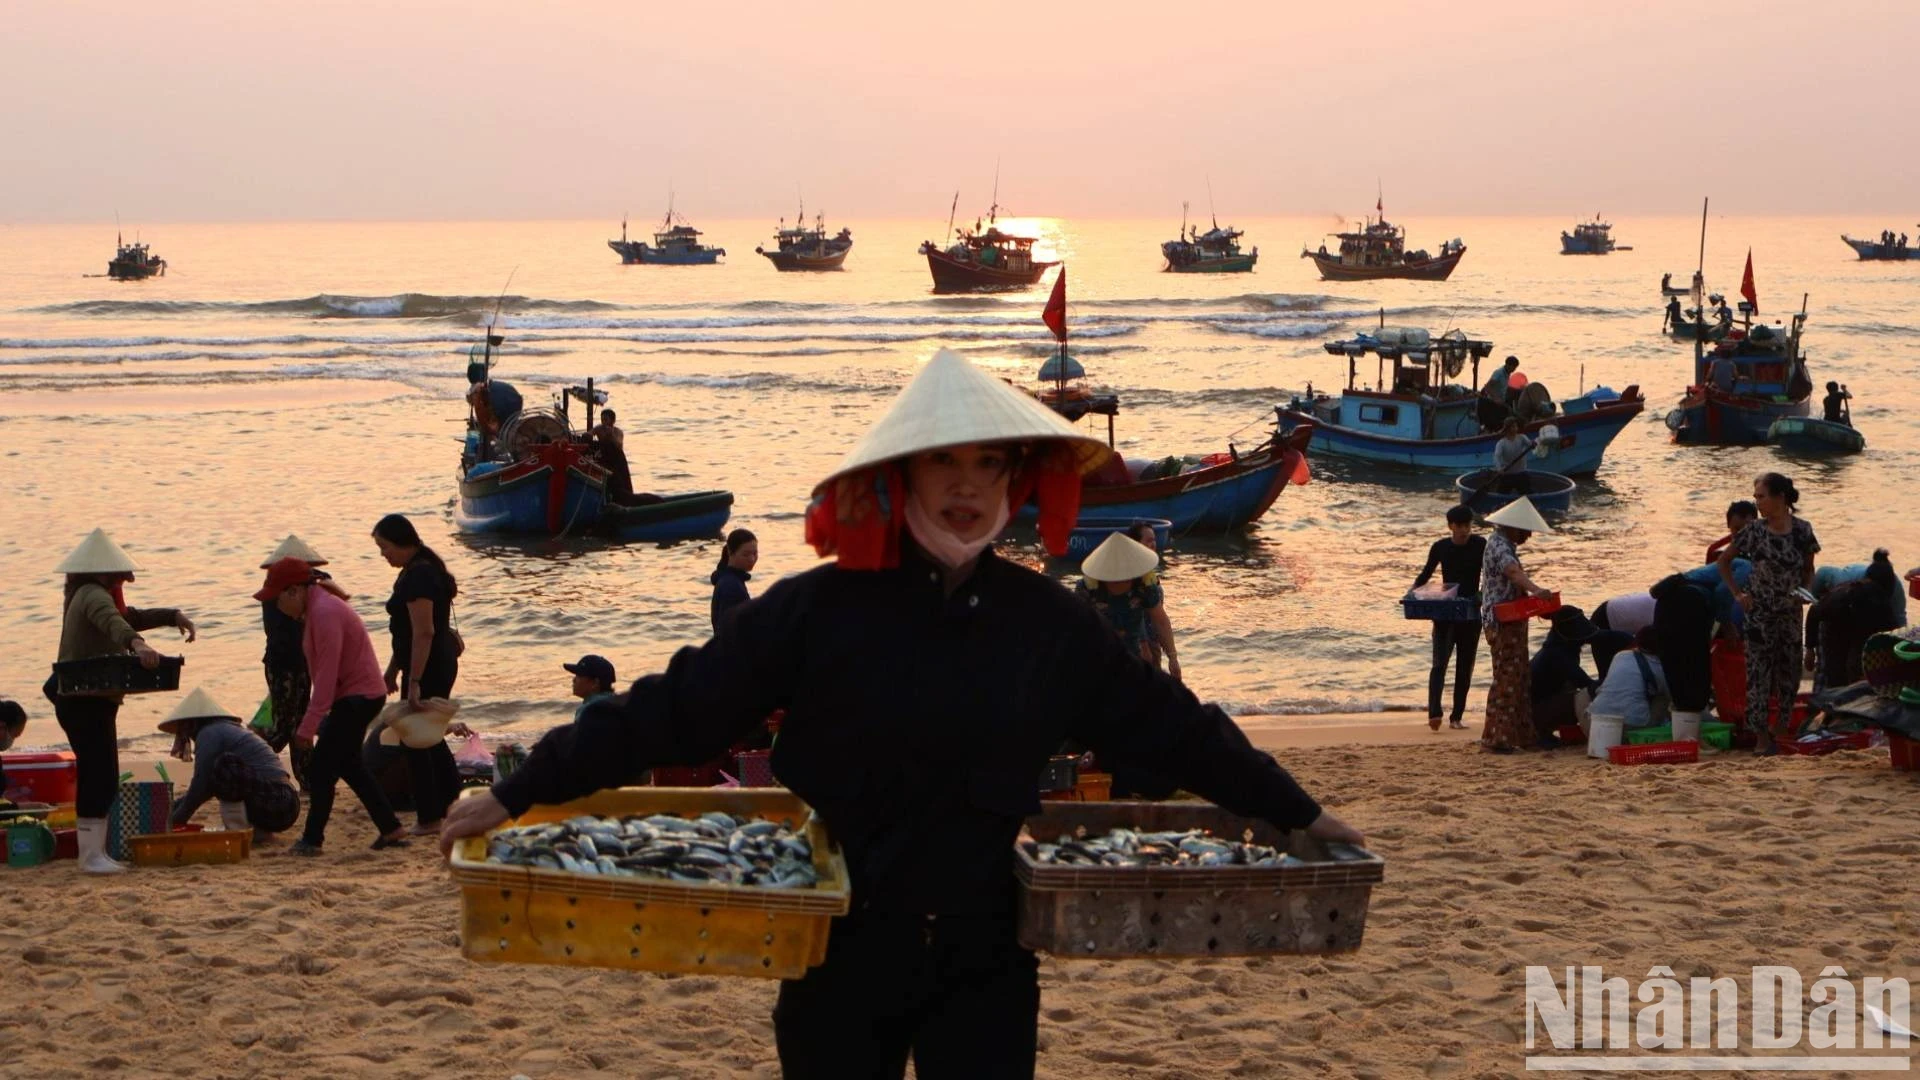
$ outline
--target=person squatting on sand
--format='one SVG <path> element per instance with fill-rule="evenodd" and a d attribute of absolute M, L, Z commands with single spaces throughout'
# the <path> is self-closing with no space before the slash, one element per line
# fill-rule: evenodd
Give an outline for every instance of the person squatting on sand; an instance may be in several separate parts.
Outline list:
<path fill-rule="evenodd" d="M 299 794 L 269 743 L 244 726 L 238 716 L 222 709 L 206 691 L 197 688 L 158 725 L 160 731 L 176 737 L 171 756 L 194 765 L 193 777 L 184 795 L 174 803 L 169 824 L 175 828 L 187 823 L 209 798 L 219 799 L 222 827 L 230 831 L 252 827 L 255 839 L 262 842 L 294 825 L 301 810 Z"/>
<path fill-rule="evenodd" d="M 1761 517 L 1743 528 L 1716 560 L 1724 584 L 1735 589 L 1732 566 L 1735 555 L 1751 560 L 1752 572 L 1746 587 L 1734 593 L 1745 614 L 1747 688 L 1746 725 L 1757 734 L 1756 753 L 1775 754 L 1779 740 L 1791 736 L 1792 716 L 1802 672 L 1802 601 L 1799 594 L 1813 585 L 1819 542 L 1811 525 L 1793 512 L 1800 495 L 1789 478 L 1769 471 L 1756 479 L 1753 496 Z"/>
<path fill-rule="evenodd" d="M 307 750 L 293 745 L 293 737 L 308 703 L 310 684 L 301 642 L 301 624 L 282 613 L 272 602 L 260 603 L 266 644 L 263 661 L 272 725 L 264 740 L 274 751 L 289 749 L 290 773 L 297 784 L 303 785 Z M 289 534 L 260 566 L 263 571 L 280 559 L 291 556 L 299 558 L 315 569 L 315 582 L 346 601 L 351 597 L 332 581 L 329 575 L 317 569 L 329 562 L 296 535 Z"/>
<path fill-rule="evenodd" d="M 1527 620 L 1503 622 L 1497 618 L 1496 606 L 1528 596 L 1547 598 L 1551 592 L 1534 584 L 1519 560 L 1517 549 L 1535 532 L 1553 531 L 1524 495 L 1486 517 L 1496 527 L 1484 550 L 1481 574 L 1481 624 L 1489 646 L 1492 671 L 1481 743 L 1487 749 L 1498 754 L 1536 745 L 1531 716 L 1531 677 L 1528 654 Z"/>
<path fill-rule="evenodd" d="M 366 808 L 380 834 L 372 846 L 377 850 L 405 844 L 406 831 L 360 758 L 361 743 L 370 722 L 380 713 L 386 698 L 385 685 L 370 636 L 357 613 L 345 602 L 315 585 L 312 567 L 292 556 L 274 563 L 255 599 L 275 602 L 283 613 L 304 623 L 303 645 L 312 682 L 309 706 L 294 739 L 310 748 L 308 779 L 309 807 L 302 837 L 288 849 L 298 855 L 318 855 L 322 848 L 338 781 L 344 780 Z"/>
<path fill-rule="evenodd" d="M 1359 833 L 1322 809 L 1226 716 L 1128 650 L 1092 610 L 1042 575 L 999 558 L 989 547 L 1015 509 L 1038 494 L 1040 532 L 1050 551 L 1062 554 L 1078 509 L 1079 478 L 1109 452 L 1035 401 L 942 349 L 838 467 L 817 486 L 806 517 L 808 542 L 835 561 L 782 580 L 728 618 L 708 644 L 680 649 L 663 672 L 634 682 L 623 704 L 602 703 L 542 739 L 525 764 L 483 796 L 461 800 L 449 814 L 440 846 L 483 833 L 536 803 L 557 803 L 628 782 L 651 766 L 704 761 L 782 705 L 787 710 L 772 764 L 782 781 L 818 813 L 844 849 L 855 907 L 833 922 L 825 962 L 781 986 L 773 1018 L 780 1064 L 786 1078 L 902 1077 L 910 1057 L 922 1079 L 1034 1076 L 1039 998 L 1036 956 L 1017 942 L 1012 846 L 1026 815 L 1039 811 L 1035 778 L 1064 736 L 1081 740 L 1107 761 L 1146 764 L 1233 811 L 1329 840 L 1359 842 Z"/>
<path fill-rule="evenodd" d="M 1862 654 L 1866 641 L 1877 633 L 1896 629 L 1904 624 L 1903 614 L 1897 611 L 1893 598 L 1902 596 L 1900 580 L 1893 567 L 1888 550 L 1877 549 L 1864 577 L 1834 586 L 1807 609 L 1805 628 L 1806 667 L 1814 673 L 1813 686 L 1814 692 L 1849 685 L 1862 679 Z"/>
<path fill-rule="evenodd" d="M 64 575 L 64 610 L 57 662 L 133 653 L 148 670 L 157 667 L 160 657 L 139 632 L 162 627 L 176 627 L 188 643 L 196 639 L 193 621 L 176 608 L 131 608 L 124 599 L 123 587 L 135 580 L 136 563 L 103 529 L 97 528 L 54 569 Z M 58 675 L 50 675 L 43 690 L 54 705 L 56 719 L 76 757 L 77 781 L 76 809 L 79 868 L 88 873 L 114 873 L 126 868 L 106 854 L 107 814 L 118 790 L 119 766 L 116 721 L 123 694 L 59 694 Z"/>
<path fill-rule="evenodd" d="M 1480 627 L 1478 619 L 1451 621 L 1435 619 L 1432 624 L 1432 657 L 1429 675 L 1427 712 L 1429 729 L 1438 731 L 1442 721 L 1442 697 L 1450 658 L 1454 658 L 1455 670 L 1452 709 L 1446 720 L 1451 729 L 1465 729 L 1464 714 L 1479 644 Z M 1472 512 L 1466 505 L 1454 505 L 1445 514 L 1450 536 L 1433 542 L 1423 568 L 1412 584 L 1414 589 L 1427 585 L 1437 567 L 1441 572 L 1443 584 L 1455 586 L 1457 598 L 1472 602 L 1477 610 L 1481 566 L 1486 545 L 1485 538 L 1472 533 Z"/>
<path fill-rule="evenodd" d="M 389 617 L 391 657 L 383 675 L 387 694 L 400 694 L 412 709 L 419 710 L 424 699 L 450 699 L 464 645 L 450 621 L 458 584 L 439 555 L 424 544 L 412 523 L 401 514 L 388 514 L 375 524 L 372 535 L 383 558 L 399 571 L 385 609 Z M 442 739 L 425 748 L 405 747 L 405 755 L 412 780 L 413 804 L 417 822 L 412 835 L 428 835 L 437 831 L 448 806 L 459 793 L 459 775 L 451 750 Z"/>

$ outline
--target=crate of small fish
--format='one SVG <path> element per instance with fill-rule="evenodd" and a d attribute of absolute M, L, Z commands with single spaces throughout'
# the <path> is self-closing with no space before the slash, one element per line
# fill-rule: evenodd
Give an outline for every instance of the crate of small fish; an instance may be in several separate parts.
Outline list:
<path fill-rule="evenodd" d="M 1051 803 L 1029 820 L 1016 846 L 1015 868 L 1020 890 L 1020 942 L 1062 958 L 1242 956 L 1344 952 L 1360 947 L 1372 888 L 1384 879 L 1384 859 L 1351 845 L 1328 844 L 1199 802 Z"/>
<path fill-rule="evenodd" d="M 178 691 L 184 661 L 182 657 L 161 656 L 157 665 L 149 670 L 133 654 L 115 654 L 106 656 L 55 662 L 53 667 L 57 680 L 57 693 L 67 696 L 114 696 L 127 694 Z"/>
<path fill-rule="evenodd" d="M 457 844 L 450 863 L 452 879 L 462 888 L 462 951 L 474 960 L 795 979 L 825 959 L 830 921 L 849 909 L 850 886 L 846 862 L 804 802 L 783 789 L 703 789 L 629 788 L 602 792 L 561 806 L 540 806 L 484 838 L 470 838 Z"/>

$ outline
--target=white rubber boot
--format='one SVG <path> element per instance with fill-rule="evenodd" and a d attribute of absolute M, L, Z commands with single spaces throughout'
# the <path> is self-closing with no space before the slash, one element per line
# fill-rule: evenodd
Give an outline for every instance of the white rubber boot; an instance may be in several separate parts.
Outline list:
<path fill-rule="evenodd" d="M 221 801 L 219 805 L 222 828 L 226 831 L 243 831 L 251 828 L 244 802 Z"/>
<path fill-rule="evenodd" d="M 107 831 L 107 821 L 103 817 L 77 820 L 77 853 L 80 870 L 85 873 L 108 874 L 124 872 L 127 867 L 109 857 L 106 851 Z"/>

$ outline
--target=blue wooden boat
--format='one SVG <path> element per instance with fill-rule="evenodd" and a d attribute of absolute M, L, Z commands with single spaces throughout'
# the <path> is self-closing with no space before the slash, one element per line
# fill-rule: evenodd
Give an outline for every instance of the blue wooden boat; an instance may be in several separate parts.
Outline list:
<path fill-rule="evenodd" d="M 680 265 L 713 265 L 727 252 L 722 248 L 710 247 L 700 242 L 701 232 L 682 219 L 675 225 L 671 201 L 666 216 L 650 245 L 642 241 L 628 241 L 627 224 L 623 219 L 621 240 L 608 240 L 608 246 L 621 256 L 623 264 Z"/>
<path fill-rule="evenodd" d="M 1763 445 L 1769 443 L 1775 423 L 1784 419 L 1809 417 L 1813 385 L 1800 344 L 1806 311 L 1794 315 L 1791 328 L 1753 324 L 1749 303 L 1739 304 L 1746 323 L 1709 352 L 1703 342 L 1696 342 L 1693 381 L 1677 406 L 1667 414 L 1666 423 L 1677 443 L 1692 445 Z M 1732 364 L 1734 379 L 1731 391 L 1710 385 L 1714 366 L 1723 362 Z"/>
<path fill-rule="evenodd" d="M 1187 470 L 1110 485 L 1097 485 L 1091 477 L 1081 493 L 1080 524 L 1107 520 L 1161 519 L 1167 521 L 1170 537 L 1196 532 L 1225 532 L 1241 528 L 1263 517 L 1290 483 L 1303 484 L 1311 479 L 1304 452 L 1313 432 L 1310 426 L 1282 434 L 1277 432 L 1251 451 L 1234 450 L 1204 458 Z M 1037 513 L 1031 505 L 1023 508 L 1018 519 L 1030 523 Z"/>
<path fill-rule="evenodd" d="M 717 490 L 662 497 L 659 501 L 635 505 L 607 505 L 593 531 L 624 541 L 667 542 L 718 535 L 729 519 L 734 497 L 730 491 Z"/>
<path fill-rule="evenodd" d="M 1312 432 L 1311 447 L 1315 453 L 1386 464 L 1464 472 L 1488 466 L 1499 437 L 1490 409 L 1505 415 L 1504 407 L 1484 401 L 1477 392 L 1479 362 L 1492 352 L 1491 342 L 1469 339 L 1456 330 L 1435 338 L 1423 330 L 1381 327 L 1376 333 L 1324 344 L 1327 352 L 1348 357 L 1347 388 L 1337 396 L 1315 392 L 1312 386 L 1276 410 L 1282 429 L 1306 428 Z M 1563 475 L 1587 475 L 1598 471 L 1609 443 L 1646 407 L 1636 385 L 1617 394 L 1603 387 L 1554 405 L 1542 389 L 1529 397 L 1545 403 L 1523 420 L 1523 429 L 1548 448 L 1539 467 Z M 1370 352 L 1380 357 L 1379 390 L 1357 386 L 1357 359 Z M 1448 381 L 1458 377 L 1471 361 L 1473 386 Z"/>
<path fill-rule="evenodd" d="M 1124 532 L 1130 535 L 1135 528 L 1144 524 L 1153 526 L 1157 550 L 1164 551 L 1171 540 L 1173 523 L 1168 519 L 1081 516 L 1069 536 L 1066 557 L 1073 560 L 1083 559 L 1115 532 Z"/>
<path fill-rule="evenodd" d="M 1920 248 L 1896 241 L 1892 243 L 1851 238 L 1845 234 L 1841 234 L 1842 241 L 1855 250 L 1861 261 L 1899 261 L 1920 259 Z"/>
<path fill-rule="evenodd" d="M 1769 427 L 1768 442 L 1789 451 L 1804 454 L 1850 454 L 1862 452 L 1865 446 L 1864 436 L 1850 425 L 1812 417 L 1791 417 L 1774 421 Z"/>
<path fill-rule="evenodd" d="M 1611 225 L 1597 218 L 1593 222 L 1578 222 L 1571 233 L 1564 231 L 1560 234 L 1562 253 L 1567 255 L 1586 254 L 1606 254 L 1616 250 L 1631 251 L 1632 247 L 1617 247 L 1611 236 Z"/>
<path fill-rule="evenodd" d="M 463 469 L 458 481 L 459 503 L 455 522 L 462 531 L 524 533 L 555 535 L 597 523 L 606 505 L 607 469 L 585 456 L 580 447 L 570 441 L 543 444 L 507 461 L 479 461 Z"/>
<path fill-rule="evenodd" d="M 1565 476 L 1549 472 L 1531 471 L 1515 474 L 1509 479 L 1525 481 L 1527 491 L 1498 490 L 1517 485 L 1505 483 L 1497 485 L 1491 482 L 1496 474 L 1491 468 L 1460 475 L 1455 481 L 1462 504 L 1484 516 L 1524 495 L 1541 511 L 1570 511 L 1576 482 Z"/>

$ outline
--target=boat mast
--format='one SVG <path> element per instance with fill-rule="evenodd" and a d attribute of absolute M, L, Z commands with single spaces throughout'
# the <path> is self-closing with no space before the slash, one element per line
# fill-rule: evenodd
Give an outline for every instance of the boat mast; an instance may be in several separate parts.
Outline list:
<path fill-rule="evenodd" d="M 954 236 L 953 224 L 955 216 L 957 212 L 957 203 L 960 193 L 957 189 L 950 210 L 950 215 L 947 230 L 944 236 L 949 239 Z"/>
<path fill-rule="evenodd" d="M 1695 303 L 1695 384 L 1705 387 L 1707 382 L 1704 361 L 1705 321 L 1704 298 L 1704 252 L 1708 214 L 1709 197 L 1703 197 L 1703 208 L 1698 261 L 1694 281 L 1693 296 Z"/>
<path fill-rule="evenodd" d="M 1000 168 L 1000 161 L 997 157 L 993 192 L 988 221 L 990 226 L 997 221 L 997 191 Z"/>
<path fill-rule="evenodd" d="M 1210 175 L 1206 179 L 1206 183 L 1209 196 L 1209 206 L 1211 223 L 1213 230 L 1217 231 L 1219 227 L 1217 221 L 1217 209 L 1215 208 L 1214 197 L 1211 188 Z"/>

